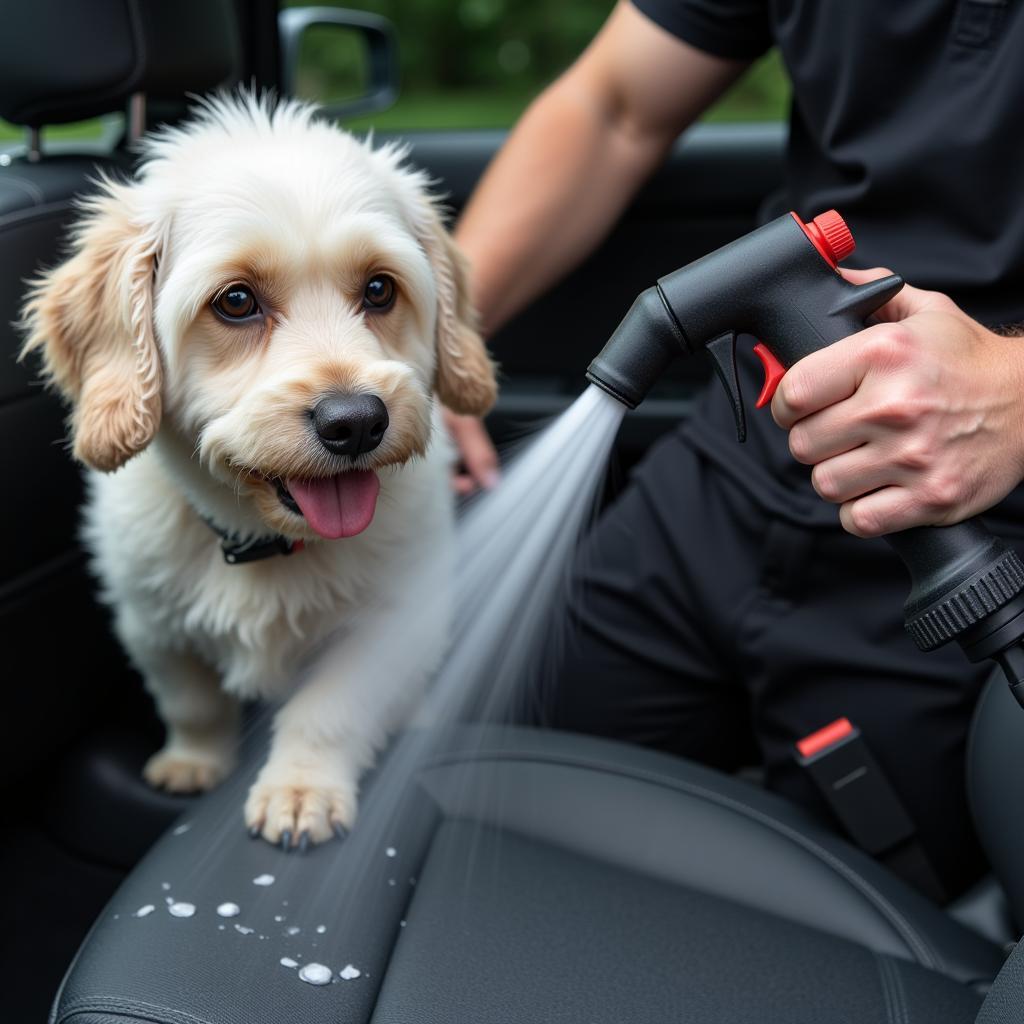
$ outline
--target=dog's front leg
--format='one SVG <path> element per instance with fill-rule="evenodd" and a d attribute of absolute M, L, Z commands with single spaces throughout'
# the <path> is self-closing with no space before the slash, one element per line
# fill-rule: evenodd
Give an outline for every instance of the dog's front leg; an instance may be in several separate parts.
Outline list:
<path fill-rule="evenodd" d="M 133 659 L 144 674 L 146 688 L 154 698 L 158 713 L 166 728 L 165 745 L 145 764 L 144 775 L 149 784 L 175 792 L 191 792 L 209 789 L 218 784 L 231 770 L 235 762 L 239 728 L 239 706 L 237 701 L 222 691 L 217 674 L 197 658 L 182 652 L 149 648 L 143 652 L 133 651 Z"/>
<path fill-rule="evenodd" d="M 325 840 L 350 828 L 355 818 L 359 778 L 392 733 L 407 720 L 427 680 L 441 660 L 446 643 L 449 611 L 445 596 L 434 591 L 431 601 L 404 601 L 371 622 L 357 625 L 321 659 L 312 676 L 276 716 L 270 757 L 250 790 L 245 810 L 246 824 L 254 834 L 287 847 Z"/>

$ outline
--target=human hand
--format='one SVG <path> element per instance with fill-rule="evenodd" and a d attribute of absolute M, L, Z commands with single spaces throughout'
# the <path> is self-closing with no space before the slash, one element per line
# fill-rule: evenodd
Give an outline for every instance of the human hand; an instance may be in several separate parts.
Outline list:
<path fill-rule="evenodd" d="M 478 417 L 457 414 L 442 406 L 442 412 L 445 425 L 456 446 L 460 459 L 453 472 L 452 487 L 459 496 L 467 496 L 480 489 L 488 490 L 494 488 L 500 480 L 499 461 L 498 455 L 482 422 Z"/>
<path fill-rule="evenodd" d="M 814 466 L 811 483 L 822 498 L 840 505 L 841 525 L 854 536 L 873 537 L 920 525 L 950 525 L 985 510 L 1003 498 L 1024 476 L 1024 338 L 1001 337 L 970 318 L 947 296 L 907 286 L 875 314 L 881 322 L 800 360 L 786 373 L 772 400 L 772 414 L 779 426 L 790 430 L 789 447 L 797 461 Z M 848 280 L 859 284 L 890 274 L 886 269 L 841 272 Z"/>

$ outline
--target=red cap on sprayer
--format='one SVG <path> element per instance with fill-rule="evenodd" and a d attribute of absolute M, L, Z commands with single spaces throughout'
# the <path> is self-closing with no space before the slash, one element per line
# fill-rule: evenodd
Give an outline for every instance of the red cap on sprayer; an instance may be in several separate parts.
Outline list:
<path fill-rule="evenodd" d="M 792 215 L 820 254 L 834 267 L 854 251 L 855 243 L 852 234 L 841 215 L 834 209 L 821 214 L 806 224 L 794 213 Z"/>

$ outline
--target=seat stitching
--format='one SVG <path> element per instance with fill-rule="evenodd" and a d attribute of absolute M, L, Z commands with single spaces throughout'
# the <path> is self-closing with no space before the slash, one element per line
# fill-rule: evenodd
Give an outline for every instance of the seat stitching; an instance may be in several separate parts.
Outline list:
<path fill-rule="evenodd" d="M 61 1010 L 60 1016 L 55 1019 L 55 1024 L 60 1024 L 79 1014 L 89 1012 L 142 1015 L 153 1024 L 213 1024 L 206 1018 L 197 1017 L 189 1013 L 136 1000 L 115 997 L 93 996 L 70 1000 Z"/>
<path fill-rule="evenodd" d="M 45 202 L 45 195 L 43 191 L 35 182 L 7 173 L 0 180 L 0 184 L 4 183 L 8 183 L 21 188 L 30 195 L 36 203 L 41 204 Z"/>
<path fill-rule="evenodd" d="M 54 200 L 32 208 L 10 211 L 0 214 L 0 231 L 5 230 L 9 227 L 19 227 L 25 224 L 47 219 L 54 214 L 65 214 L 71 211 L 75 205 L 75 197 L 71 197 L 63 199 Z"/>
<path fill-rule="evenodd" d="M 900 1024 L 895 1018 L 893 1006 L 892 982 L 890 977 L 888 960 L 875 952 L 873 956 L 880 983 L 885 1006 L 887 1024 Z"/>
<path fill-rule="evenodd" d="M 847 881 L 886 918 L 922 965 L 949 973 L 942 955 L 930 946 L 893 904 L 869 882 L 838 857 L 802 833 L 780 821 L 737 800 L 693 783 L 686 782 L 645 769 L 610 768 L 605 764 L 587 758 L 529 754 L 498 751 L 482 755 L 484 758 L 539 762 L 575 766 L 642 779 L 685 791 L 753 819 L 789 839 L 819 859 Z M 430 763 L 442 764 L 448 761 L 480 760 L 481 754 L 471 755 L 447 755 Z"/>
<path fill-rule="evenodd" d="M 909 1019 L 909 1007 L 906 997 L 902 975 L 897 964 L 890 961 L 889 966 L 892 977 L 894 989 L 894 999 L 899 1011 L 899 1016 L 901 1024 L 910 1024 Z"/>

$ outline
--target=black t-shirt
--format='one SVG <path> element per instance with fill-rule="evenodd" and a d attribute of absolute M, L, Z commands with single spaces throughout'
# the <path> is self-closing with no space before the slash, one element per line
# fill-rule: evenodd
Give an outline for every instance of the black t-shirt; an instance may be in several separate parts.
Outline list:
<path fill-rule="evenodd" d="M 794 87 L 785 188 L 765 212 L 771 218 L 792 209 L 808 217 L 834 207 L 847 218 L 859 246 L 848 266 L 890 265 L 914 285 L 946 291 L 974 316 L 990 324 L 1024 322 L 1024 4 L 1010 0 L 633 0 L 636 7 L 659 25 L 699 49 L 724 58 L 751 59 L 777 44 Z"/>
<path fill-rule="evenodd" d="M 635 6 L 659 25 L 695 47 L 718 56 L 749 60 L 778 45 L 794 88 L 784 190 L 766 203 L 765 219 L 793 210 L 807 217 L 835 207 L 849 221 L 858 249 L 845 266 L 890 266 L 914 285 L 946 291 L 977 319 L 992 324 L 1024 323 L 1024 3 L 1008 0 L 645 0 L 632 0 Z M 806 470 L 789 457 L 785 434 L 774 426 L 767 410 L 748 409 L 749 441 L 737 446 L 728 402 L 721 391 L 704 396 L 687 429 L 687 439 L 734 477 L 770 513 L 814 525 L 836 524 L 836 509 L 815 498 Z M 993 528 L 1007 534 L 1024 521 L 1024 496 L 1019 489 L 991 515 Z M 746 396 L 757 393 L 760 375 L 751 356 L 740 356 Z"/>

